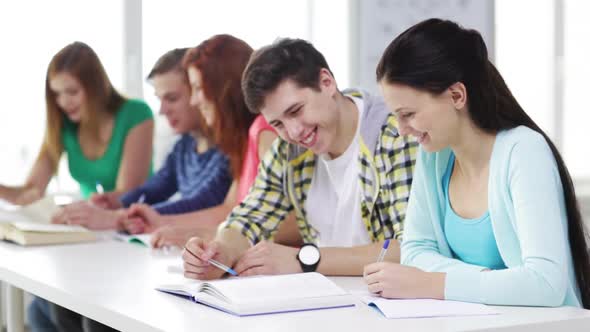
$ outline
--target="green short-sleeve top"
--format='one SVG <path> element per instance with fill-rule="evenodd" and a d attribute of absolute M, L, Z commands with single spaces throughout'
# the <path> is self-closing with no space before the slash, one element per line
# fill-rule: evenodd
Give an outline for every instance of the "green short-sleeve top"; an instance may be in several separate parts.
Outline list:
<path fill-rule="evenodd" d="M 115 189 L 116 182 L 122 158 L 125 141 L 129 131 L 139 124 L 149 119 L 153 119 L 153 115 L 151 110 L 147 104 L 140 100 L 130 99 L 124 102 L 116 113 L 113 130 L 108 146 L 103 155 L 97 159 L 89 159 L 84 155 L 79 143 L 78 134 L 78 124 L 71 121 L 64 115 L 64 125 L 62 128 L 62 143 L 66 154 L 68 158 L 68 164 L 71 175 L 79 184 L 81 192 L 83 198 L 88 198 L 92 193 L 96 192 L 96 184 L 100 183 L 103 187 L 105 191 L 111 191 Z M 150 165 L 150 176 L 152 173 L 152 165 Z"/>

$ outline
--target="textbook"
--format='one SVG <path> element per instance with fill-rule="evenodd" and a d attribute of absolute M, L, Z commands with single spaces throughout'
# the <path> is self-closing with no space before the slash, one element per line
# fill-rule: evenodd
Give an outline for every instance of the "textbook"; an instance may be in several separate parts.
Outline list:
<path fill-rule="evenodd" d="M 171 285 L 156 287 L 157 290 L 182 297 L 237 316 L 247 316 L 283 313 L 312 310 L 353 307 L 356 302 L 354 298 L 326 277 L 317 272 L 267 276 L 241 277 L 203 282 L 198 282 L 182 285 Z"/>
<path fill-rule="evenodd" d="M 45 196 L 45 197 L 25 206 L 12 206 L 9 208 L 3 208 L 0 214 L 0 222 L 6 222 L 25 221 L 49 224 L 51 221 L 51 217 L 58 211 L 59 207 L 54 202 L 53 198 L 49 196 Z"/>
<path fill-rule="evenodd" d="M 488 315 L 498 314 L 499 312 L 484 304 L 445 300 L 425 299 L 388 299 L 376 296 L 364 296 L 360 299 L 365 303 L 377 309 L 388 319 L 409 318 L 425 318 L 436 317 L 459 316 Z"/>
<path fill-rule="evenodd" d="M 57 244 L 81 242 L 92 241 L 96 239 L 94 234 L 82 226 L 72 225 L 55 225 L 50 223 L 52 215 L 60 208 L 54 202 L 52 197 L 47 196 L 35 202 L 25 206 L 8 209 L 3 209 L 0 214 L 0 240 L 7 240 L 24 246 L 37 245 Z"/>
<path fill-rule="evenodd" d="M 95 234 L 82 226 L 74 225 L 58 225 L 24 221 L 16 221 L 18 222 L 0 223 L 0 239 L 10 241 L 24 246 L 35 245 L 60 244 L 93 241 L 96 239 Z"/>

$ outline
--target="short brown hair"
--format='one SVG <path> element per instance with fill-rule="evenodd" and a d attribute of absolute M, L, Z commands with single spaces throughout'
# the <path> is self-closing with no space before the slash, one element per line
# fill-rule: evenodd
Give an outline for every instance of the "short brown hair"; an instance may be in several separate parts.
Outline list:
<path fill-rule="evenodd" d="M 189 48 L 176 48 L 165 53 L 158 59 L 149 73 L 146 80 L 150 80 L 154 78 L 154 76 L 166 73 L 172 71 L 178 71 L 183 72 L 184 70 L 182 63 L 183 58 Z"/>
<path fill-rule="evenodd" d="M 333 75 L 323 55 L 310 43 L 301 39 L 294 39 L 284 38 L 260 49 L 253 54 L 244 72 L 242 80 L 242 87 L 247 105 L 250 111 L 257 114 L 263 106 L 265 97 L 272 92 L 284 81 L 290 79 L 302 88 L 319 89 L 319 74 L 322 68 L 326 69 Z"/>

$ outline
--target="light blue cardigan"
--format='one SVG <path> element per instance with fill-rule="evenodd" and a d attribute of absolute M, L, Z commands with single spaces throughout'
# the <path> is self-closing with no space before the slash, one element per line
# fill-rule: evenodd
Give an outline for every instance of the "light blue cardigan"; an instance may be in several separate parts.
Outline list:
<path fill-rule="evenodd" d="M 401 247 L 402 264 L 413 266 L 426 271 L 446 272 L 445 299 L 501 305 L 550 306 L 568 305 L 580 307 L 579 292 L 574 274 L 567 232 L 568 227 L 562 187 L 556 163 L 549 146 L 542 136 L 529 128 L 521 126 L 513 129 L 499 132 L 494 143 L 490 164 L 488 190 L 488 206 L 498 249 L 507 269 L 482 272 L 484 267 L 468 264 L 453 258 L 442 228 L 445 209 L 442 180 L 450 155 L 450 149 L 430 154 L 420 148 L 419 152 L 405 222 L 404 238 Z"/>

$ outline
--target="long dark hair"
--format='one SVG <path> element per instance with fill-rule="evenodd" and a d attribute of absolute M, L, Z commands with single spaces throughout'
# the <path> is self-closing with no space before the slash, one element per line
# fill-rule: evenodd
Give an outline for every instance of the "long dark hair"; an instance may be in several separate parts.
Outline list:
<path fill-rule="evenodd" d="M 512 128 L 522 125 L 542 134 L 550 147 L 557 164 L 563 188 L 568 222 L 568 234 L 576 277 L 584 308 L 590 308 L 590 262 L 586 240 L 586 232 L 578 205 L 571 177 L 559 152 L 547 135 L 540 128 L 525 112 L 516 100 L 493 64 L 489 61 L 487 49 L 481 36 L 477 31 L 465 29 L 453 22 L 439 19 L 429 19 L 411 27 L 396 38 L 386 49 L 376 69 L 377 80 L 389 83 L 398 83 L 438 95 L 457 82 L 462 82 L 466 87 L 468 94 L 469 115 L 476 126 L 489 133 Z"/>

